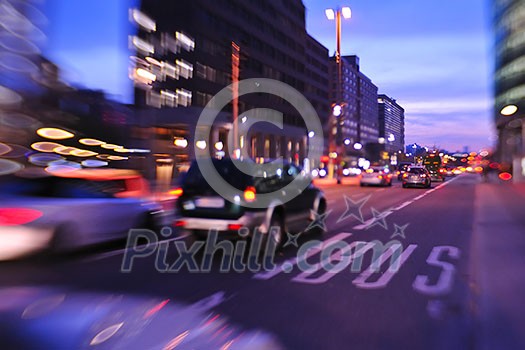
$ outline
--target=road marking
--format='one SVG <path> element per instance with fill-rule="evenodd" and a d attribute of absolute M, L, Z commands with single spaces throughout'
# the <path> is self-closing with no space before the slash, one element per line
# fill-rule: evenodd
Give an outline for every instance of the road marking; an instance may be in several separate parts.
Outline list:
<path fill-rule="evenodd" d="M 359 225 L 353 227 L 354 230 L 363 230 L 367 228 L 372 225 L 375 221 L 388 217 L 389 215 L 393 213 L 393 212 L 390 208 L 389 210 L 383 211 L 379 216 L 370 218 L 363 223 Z"/>
<path fill-rule="evenodd" d="M 86 262 L 102 260 L 108 258 L 123 254 L 124 254 L 129 250 L 126 248 L 122 248 L 124 249 L 115 250 L 108 252 L 99 254 L 83 259 L 82 260 Z M 190 234 L 184 234 L 184 235 L 176 237 L 171 239 L 167 239 L 159 242 L 157 243 L 164 242 L 169 242 L 181 240 L 186 238 L 190 236 Z M 146 245 L 148 244 L 144 244 L 140 245 L 135 247 L 141 247 Z"/>
<path fill-rule="evenodd" d="M 352 282 L 356 287 L 364 289 L 376 289 L 385 288 L 393 277 L 417 247 L 415 244 L 411 244 L 394 260 L 384 273 L 374 282 L 367 282 L 367 279 L 374 274 L 378 272 L 374 266 L 378 263 L 375 260 L 370 266 L 370 267 L 363 272 L 355 279 Z M 380 266 L 395 253 L 393 247 L 397 246 L 396 250 L 403 247 L 401 244 L 390 246 L 378 259 Z"/>
<path fill-rule="evenodd" d="M 407 201 L 403 203 L 397 207 L 392 209 L 392 210 L 397 211 L 395 210 L 399 210 L 411 204 L 412 202 L 413 204 L 413 200 L 409 200 L 411 201 Z"/>
<path fill-rule="evenodd" d="M 323 284 L 341 272 L 352 263 L 353 259 L 357 256 L 363 255 L 368 250 L 374 246 L 373 242 L 354 241 L 349 244 L 337 250 L 331 255 L 320 262 L 313 265 L 313 268 L 307 271 L 303 271 L 291 280 L 294 282 L 309 284 Z M 338 264 L 333 268 L 329 270 L 325 268 L 327 263 L 332 263 L 335 259 L 347 266 L 340 267 Z M 324 269 L 326 270 L 324 274 L 316 278 L 311 278 L 309 277 Z M 349 254 L 352 249 L 359 246 L 363 246 L 359 250 Z M 342 257 L 347 258 L 343 261 Z"/>
<path fill-rule="evenodd" d="M 451 291 L 455 272 L 455 266 L 448 262 L 440 260 L 440 256 L 445 252 L 452 258 L 457 260 L 460 256 L 460 251 L 457 247 L 451 246 L 438 246 L 433 248 L 429 256 L 426 261 L 428 265 L 442 268 L 442 271 L 435 285 L 429 285 L 430 277 L 423 275 L 418 275 L 413 283 L 413 288 L 422 294 L 436 296 L 447 294 Z"/>
<path fill-rule="evenodd" d="M 301 262 L 314 255 L 319 253 L 326 247 L 332 243 L 343 240 L 351 236 L 351 233 L 342 232 L 332 237 L 325 241 L 321 241 L 319 245 L 309 250 L 308 251 L 301 260 L 297 257 L 289 259 L 284 262 L 280 264 L 276 265 L 274 269 L 269 271 L 260 272 L 252 276 L 253 279 L 266 280 L 273 278 L 279 274 L 284 272 L 284 267 L 288 267 L 291 268 Z"/>

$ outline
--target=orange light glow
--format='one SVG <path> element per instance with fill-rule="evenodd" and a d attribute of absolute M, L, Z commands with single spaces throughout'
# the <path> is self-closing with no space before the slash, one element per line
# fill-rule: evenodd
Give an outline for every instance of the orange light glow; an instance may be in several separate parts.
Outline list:
<path fill-rule="evenodd" d="M 36 142 L 31 145 L 31 149 L 32 148 L 35 150 L 42 152 L 49 153 L 53 152 L 55 148 L 59 147 L 63 147 L 63 146 L 57 143 L 49 142 Z"/>
<path fill-rule="evenodd" d="M 167 193 L 172 196 L 179 198 L 177 197 L 180 197 L 183 193 L 183 189 L 181 188 L 176 188 L 172 190 Z"/>
<path fill-rule="evenodd" d="M 254 187 L 250 186 L 246 188 L 246 189 L 244 192 L 244 199 L 248 202 L 252 202 L 255 200 L 256 196 L 256 191 Z"/>
<path fill-rule="evenodd" d="M 479 173 L 483 171 L 483 168 L 479 166 L 477 167 L 475 167 L 474 170 L 475 171 Z"/>
<path fill-rule="evenodd" d="M 37 130 L 37 134 L 42 137 L 45 138 L 55 140 L 59 140 L 68 139 L 74 137 L 74 134 L 65 130 L 60 129 L 56 128 L 41 128 Z"/>

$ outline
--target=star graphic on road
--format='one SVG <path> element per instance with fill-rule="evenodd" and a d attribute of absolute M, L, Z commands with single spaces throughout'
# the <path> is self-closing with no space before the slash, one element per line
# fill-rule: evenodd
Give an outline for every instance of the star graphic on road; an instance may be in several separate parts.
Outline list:
<path fill-rule="evenodd" d="M 383 217 L 384 213 L 378 211 L 374 208 L 371 208 L 372 213 L 373 217 L 373 221 L 366 227 L 367 230 L 372 227 L 376 225 L 378 225 L 382 227 L 386 230 L 388 230 L 388 226 L 386 222 L 385 217 Z"/>
<path fill-rule="evenodd" d="M 410 225 L 408 224 L 401 226 L 394 224 L 395 231 L 390 238 L 393 238 L 399 236 L 405 239 L 406 239 L 405 232 L 404 233 L 405 229 Z"/>
<path fill-rule="evenodd" d="M 370 195 L 357 201 L 352 200 L 349 196 L 344 195 L 345 205 L 346 203 L 346 209 L 337 222 L 338 223 L 347 219 L 351 217 L 354 217 L 362 223 L 364 223 L 364 217 L 363 219 L 362 209 L 365 204 L 371 196 Z"/>
<path fill-rule="evenodd" d="M 293 234 L 289 232 L 287 232 L 287 241 L 283 246 L 283 248 L 289 246 L 287 245 L 292 245 L 296 247 L 298 247 L 298 243 L 297 241 L 301 233 Z"/>
<path fill-rule="evenodd" d="M 312 230 L 313 229 L 317 227 L 321 229 L 323 231 L 327 231 L 326 222 L 325 222 L 327 218 L 332 211 L 332 210 L 326 212 L 322 214 L 318 214 L 316 211 L 312 210 L 311 209 L 311 213 L 314 218 L 314 219 L 308 226 L 305 230 L 306 231 Z"/>

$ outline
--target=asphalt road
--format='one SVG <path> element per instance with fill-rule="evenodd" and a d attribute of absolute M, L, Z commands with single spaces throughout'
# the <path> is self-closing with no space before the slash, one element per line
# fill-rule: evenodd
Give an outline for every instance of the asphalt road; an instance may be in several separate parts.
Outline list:
<path fill-rule="evenodd" d="M 372 259 L 372 251 L 364 253 L 361 267 L 352 271 L 351 265 L 337 272 L 327 271 L 314 265 L 322 260 L 318 251 L 313 250 L 306 261 L 314 267 L 311 271 L 301 272 L 297 264 L 298 248 L 288 245 L 276 258 L 277 267 L 274 271 L 220 273 L 217 269 L 220 258 L 214 259 L 214 267 L 210 273 L 191 273 L 183 269 L 177 273 L 159 272 L 155 269 L 155 255 L 136 260 L 130 273 L 121 273 L 124 252 L 120 250 L 65 258 L 57 261 L 29 261 L 0 264 L 0 285 L 5 286 L 30 285 L 59 286 L 90 291 L 153 296 L 192 304 L 214 295 L 213 311 L 248 329 L 261 329 L 275 335 L 287 349 L 462 349 L 475 347 L 473 314 L 469 278 L 469 249 L 473 227 L 475 188 L 480 179 L 474 175 L 464 175 L 434 185 L 429 189 L 403 189 L 397 181 L 389 188 L 332 185 L 324 187 L 329 213 L 326 219 L 328 232 L 323 238 L 301 235 L 298 241 L 300 247 L 312 239 L 325 241 L 324 247 L 337 243 L 341 247 L 356 247 L 357 243 L 377 240 L 385 244 L 392 243 L 399 248 L 399 270 L 390 272 L 387 258 L 378 272 L 369 269 Z M 171 242 L 166 261 L 172 263 L 180 256 Z M 333 250 L 330 261 L 336 263 L 349 256 Z M 362 221 L 357 209 L 361 205 Z"/>

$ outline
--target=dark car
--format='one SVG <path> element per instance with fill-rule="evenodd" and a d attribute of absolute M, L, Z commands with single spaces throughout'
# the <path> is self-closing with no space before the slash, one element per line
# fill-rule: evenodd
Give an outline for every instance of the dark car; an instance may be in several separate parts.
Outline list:
<path fill-rule="evenodd" d="M 230 185 L 240 192 L 233 200 L 221 197 L 208 183 L 202 174 L 197 162 L 194 161 L 182 182 L 181 193 L 177 203 L 177 207 L 180 218 L 175 221 L 175 225 L 189 231 L 198 237 L 206 236 L 210 230 L 217 230 L 222 237 L 235 238 L 239 229 L 245 227 L 250 229 L 251 234 L 256 227 L 263 234 L 269 232 L 269 228 L 277 226 L 281 229 L 275 238 L 278 243 L 282 242 L 282 236 L 284 232 L 303 232 L 315 217 L 315 213 L 320 215 L 326 211 L 326 201 L 322 191 L 312 185 L 310 176 L 295 164 L 284 164 L 273 173 L 265 173 L 260 176 L 249 175 L 240 170 L 231 159 L 216 159 L 211 162 L 219 175 Z M 271 194 L 272 202 L 263 208 L 255 208 L 260 195 Z M 290 193 L 296 192 L 296 196 L 287 202 L 284 187 L 291 184 L 286 190 Z M 297 178 L 297 186 L 291 183 Z M 319 226 L 315 231 L 319 234 Z"/>
<path fill-rule="evenodd" d="M 402 177 L 402 188 L 413 187 L 422 187 L 429 188 L 431 185 L 431 177 L 428 171 L 425 167 L 417 166 L 410 166 L 407 170 Z"/>

